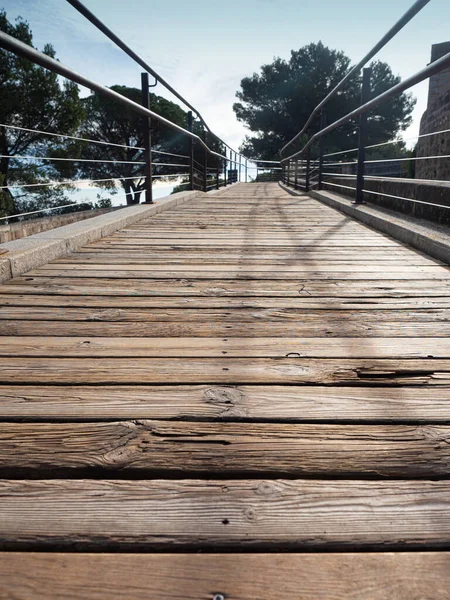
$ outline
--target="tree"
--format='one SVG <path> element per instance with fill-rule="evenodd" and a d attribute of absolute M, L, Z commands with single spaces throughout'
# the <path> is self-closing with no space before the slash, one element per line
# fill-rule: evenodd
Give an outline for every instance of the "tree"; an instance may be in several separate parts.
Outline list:
<path fill-rule="evenodd" d="M 102 145 L 83 142 L 74 142 L 67 149 L 68 155 L 90 161 L 118 161 L 116 162 L 79 162 L 74 165 L 60 165 L 60 170 L 67 169 L 64 175 L 92 179 L 108 179 L 95 185 L 114 193 L 117 189 L 117 185 L 121 185 L 125 192 L 127 204 L 138 204 L 142 193 L 145 188 L 144 169 L 142 164 L 143 158 L 143 117 L 114 100 L 94 92 L 84 102 L 86 119 L 79 131 L 79 136 L 104 142 Z M 151 123 L 152 149 L 178 154 L 186 155 L 186 141 L 183 136 L 154 119 Z M 154 94 L 150 94 L 151 109 L 174 123 L 184 127 L 186 122 L 186 114 L 178 105 Z M 116 85 L 110 89 L 137 103 L 141 104 L 141 90 L 124 86 Z M 186 160 L 161 154 L 155 152 L 152 157 L 154 162 L 184 165 L 177 170 L 186 170 Z M 176 167 L 154 166 L 154 174 L 158 175 L 177 173 Z"/>
<path fill-rule="evenodd" d="M 16 195 L 11 191 L 14 184 L 21 183 L 44 183 L 58 174 L 50 163 L 9 158 L 16 155 L 46 156 L 54 145 L 56 139 L 34 132 L 39 130 L 51 133 L 72 134 L 78 127 L 84 114 L 77 85 L 68 81 L 61 84 L 57 75 L 9 52 L 0 49 L 0 123 L 32 130 L 31 132 L 0 127 L 0 175 L 4 186 L 11 186 L 0 196 L 0 215 L 4 216 L 14 213 L 18 206 L 25 206 L 24 198 L 30 195 L 22 191 Z M 14 25 L 8 20 L 5 10 L 0 10 L 0 30 L 32 46 L 32 33 L 27 22 L 18 17 Z M 64 201 L 64 193 L 60 190 L 44 188 L 32 188 L 35 199 L 41 206 Z M 49 56 L 55 58 L 55 51 L 51 45 L 47 44 L 42 51 Z M 65 145 L 62 141 L 57 146 Z"/>
<path fill-rule="evenodd" d="M 320 42 L 311 44 L 292 52 L 289 62 L 277 57 L 271 64 L 261 66 L 261 72 L 241 80 L 241 89 L 236 95 L 239 100 L 233 107 L 238 119 L 246 124 L 255 135 L 246 137 L 241 150 L 251 157 L 269 160 L 278 159 L 280 149 L 302 129 L 313 110 L 350 70 L 350 60 L 343 52 L 329 49 Z M 415 101 L 410 94 L 403 94 L 385 103 L 369 115 L 369 138 L 371 144 L 381 143 L 394 138 L 399 132 L 409 126 Z M 326 107 L 327 122 L 332 123 L 360 105 L 361 76 L 354 76 Z M 354 122 L 350 122 L 325 137 L 328 152 L 354 148 L 357 143 L 357 127 Z M 371 97 L 374 97 L 400 82 L 400 78 L 394 75 L 388 64 L 376 60 L 372 65 Z M 311 134 L 320 129 L 320 115 L 313 120 L 310 129 Z M 290 147 L 289 153 L 301 148 L 305 142 L 306 137 Z"/>

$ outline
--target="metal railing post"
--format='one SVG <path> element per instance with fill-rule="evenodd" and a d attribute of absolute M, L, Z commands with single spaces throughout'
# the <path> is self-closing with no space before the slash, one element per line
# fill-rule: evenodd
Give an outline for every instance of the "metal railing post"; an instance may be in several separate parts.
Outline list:
<path fill-rule="evenodd" d="M 208 182 L 207 184 L 208 178 L 208 154 L 206 148 L 204 150 L 204 179 L 203 184 L 204 192 L 207 192 Z M 204 134 L 204 141 L 206 145 L 207 143 L 207 132 L 205 129 Z"/>
<path fill-rule="evenodd" d="M 298 187 L 298 159 L 295 159 L 294 176 L 294 187 L 297 191 Z"/>
<path fill-rule="evenodd" d="M 153 204 L 152 191 L 152 178 L 153 174 L 152 167 L 152 155 L 151 132 L 151 123 L 149 117 L 143 117 L 142 121 L 143 125 L 144 155 L 144 159 L 145 163 L 144 167 L 145 183 L 145 203 Z M 144 108 L 150 109 L 149 86 L 149 82 L 148 73 L 144 72 L 141 75 L 141 84 L 142 96 L 141 101 Z"/>
<path fill-rule="evenodd" d="M 323 174 L 324 152 L 324 136 L 321 136 L 319 144 L 319 162 L 318 185 L 318 190 L 323 190 Z M 326 113 L 323 109 L 321 112 L 320 127 L 320 131 L 326 127 Z"/>
<path fill-rule="evenodd" d="M 242 158 L 240 154 L 239 155 L 239 179 L 238 177 L 239 184 L 241 181 L 241 162 Z"/>
<path fill-rule="evenodd" d="M 224 153 L 225 157 L 224 164 L 224 186 L 227 186 L 227 148 L 225 147 Z"/>
<path fill-rule="evenodd" d="M 220 189 L 220 160 L 217 156 L 216 158 L 216 188 L 217 190 Z"/>
<path fill-rule="evenodd" d="M 189 138 L 189 190 L 195 190 L 194 181 L 194 142 L 193 138 Z M 192 111 L 188 111 L 188 127 L 189 131 L 193 132 L 193 115 Z"/>
<path fill-rule="evenodd" d="M 245 159 L 245 183 L 248 183 L 248 161 L 249 160 Z"/>
<path fill-rule="evenodd" d="M 368 144 L 368 116 L 366 111 L 360 115 L 359 124 L 359 136 L 358 149 L 357 170 L 356 187 L 355 204 L 362 204 L 364 201 L 364 194 L 363 190 L 364 186 L 365 164 L 366 156 L 366 147 Z M 366 104 L 370 98 L 370 88 L 372 69 L 366 67 L 363 71 L 363 78 L 361 92 L 361 105 Z"/>
<path fill-rule="evenodd" d="M 306 151 L 306 163 L 305 184 L 305 192 L 309 192 L 310 190 L 310 168 L 311 158 L 310 147 L 308 147 Z"/>

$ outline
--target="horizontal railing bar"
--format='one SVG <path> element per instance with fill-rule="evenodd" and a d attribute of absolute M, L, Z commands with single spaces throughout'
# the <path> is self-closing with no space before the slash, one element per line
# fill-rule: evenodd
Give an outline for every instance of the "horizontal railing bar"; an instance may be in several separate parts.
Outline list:
<path fill-rule="evenodd" d="M 16 188 L 23 189 L 21 188 L 38 187 L 49 187 L 61 185 L 76 185 L 82 183 L 91 183 L 111 181 L 134 180 L 139 179 L 143 179 L 145 178 L 144 174 L 131 177 L 117 177 L 104 179 L 86 180 L 75 180 L 60 182 L 49 182 L 29 184 L 10 185 L 6 186 L 0 186 L 0 189 Z"/>
<path fill-rule="evenodd" d="M 333 131 L 342 125 L 378 106 L 393 97 L 396 96 L 436 74 L 450 66 L 450 52 L 439 59 L 433 62 L 417 73 L 389 89 L 345 116 L 326 127 L 312 136 L 305 146 L 298 152 L 282 160 L 281 163 L 294 159 L 299 156 L 316 141 L 328 133 Z"/>
<path fill-rule="evenodd" d="M 448 133 L 450 133 L 450 129 L 446 129 L 448 130 L 445 130 L 423 134 L 413 137 L 399 140 L 395 140 L 383 143 L 367 146 L 366 149 L 371 149 L 388 145 L 397 144 L 402 142 L 409 141 L 416 139 L 420 139 L 437 135 Z"/>
<path fill-rule="evenodd" d="M 127 161 L 117 160 L 81 159 L 77 158 L 47 157 L 30 156 L 18 155 L 0 155 L 0 158 L 18 159 L 29 160 L 38 160 L 59 161 L 101 163 L 127 164 L 131 164 L 142 165 L 146 163 L 142 161 Z"/>
<path fill-rule="evenodd" d="M 302 130 L 281 149 L 280 156 L 293 143 L 304 134 L 314 118 L 325 105 L 340 91 L 353 75 L 359 71 L 407 25 L 431 0 L 417 0 L 410 8 L 370 51 L 364 58 L 360 60 L 322 101 L 315 108 L 308 119 Z"/>
<path fill-rule="evenodd" d="M 181 177 L 185 177 L 189 175 L 188 173 L 179 173 L 175 174 L 171 174 L 157 175 L 152 175 L 152 178 L 162 178 Z"/>
<path fill-rule="evenodd" d="M 28 215 L 35 214 L 48 211 L 55 210 L 62 208 L 65 208 L 78 205 L 78 206 L 84 204 L 91 204 L 93 203 L 88 201 L 88 202 L 79 203 L 79 202 L 68 204 L 62 205 L 60 206 L 47 208 L 34 211 L 30 211 L 28 212 L 11 215 L 4 217 L 0 217 L 0 220 L 8 220 L 10 219 Z"/>
<path fill-rule="evenodd" d="M 152 162 L 152 165 L 157 166 L 176 167 L 180 167 L 180 166 L 184 167 L 188 167 L 190 165 L 175 163 L 168 163 Z"/>
<path fill-rule="evenodd" d="M 216 134 L 212 131 L 198 110 L 178 92 L 146 62 L 124 42 L 83 4 L 78 0 L 67 0 L 70 4 L 120 48 L 160 83 L 176 97 L 194 112 L 202 123 L 206 130 L 225 146 L 234 152 L 234 150 Z"/>
<path fill-rule="evenodd" d="M 324 181 L 323 184 L 325 185 L 329 185 L 335 187 L 343 188 L 356 191 L 355 190 L 357 189 L 352 187 L 339 184 L 329 183 L 331 182 Z"/>
<path fill-rule="evenodd" d="M 154 150 L 152 147 L 152 154 L 156 154 L 154 153 L 170 156 L 184 158 L 189 159 L 191 158 L 187 155 L 182 155 L 168 152 L 164 151 Z"/>
<path fill-rule="evenodd" d="M 44 54 L 11 36 L 5 33 L 0 31 L 0 46 L 16 54 L 56 73 L 87 88 L 114 99 L 135 112 L 148 118 L 152 118 L 166 125 L 170 128 L 184 134 L 194 140 L 204 148 L 209 154 L 222 158 L 226 157 L 210 149 L 200 137 L 192 132 L 176 124 L 156 113 L 110 89 L 76 72 L 62 63 Z"/>
<path fill-rule="evenodd" d="M 390 194 L 387 194 L 380 192 L 364 189 L 363 188 L 363 192 L 375 195 L 397 199 L 425 205 L 449 209 L 450 207 L 445 205 L 441 205 L 436 203 L 426 202 L 410 198 L 398 196 Z"/>
<path fill-rule="evenodd" d="M 392 162 L 396 162 L 413 161 L 437 159 L 450 158 L 450 155 L 440 155 L 436 156 L 416 157 L 404 158 L 384 159 L 370 160 L 364 162 L 367 164 L 379 163 Z"/>
<path fill-rule="evenodd" d="M 352 152 L 357 152 L 358 150 L 358 148 L 354 148 L 356 149 L 352 149 L 338 152 L 328 154 L 324 154 L 324 158 L 345 154 Z M 369 146 L 368 148 L 370 148 Z"/>
<path fill-rule="evenodd" d="M 55 137 L 59 137 L 92 143 L 103 145 L 113 146 L 123 148 L 137 150 L 146 150 L 143 147 L 131 146 L 96 140 L 63 134 L 47 132 L 39 130 L 25 128 L 23 127 L 8 125 L 4 124 L 0 124 L 0 127 L 19 130 L 28 132 L 33 133 Z"/>

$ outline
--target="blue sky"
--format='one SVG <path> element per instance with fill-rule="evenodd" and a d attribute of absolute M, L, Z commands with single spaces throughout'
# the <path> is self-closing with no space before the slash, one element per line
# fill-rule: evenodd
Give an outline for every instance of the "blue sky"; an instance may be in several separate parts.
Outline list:
<path fill-rule="evenodd" d="M 209 0 L 126 0 L 85 0 L 85 4 L 191 102 L 197 107 L 215 132 L 236 148 L 247 131 L 235 119 L 232 107 L 241 79 L 254 72 L 277 56 L 288 59 L 291 50 L 319 40 L 332 48 L 344 50 L 354 62 L 358 61 L 409 7 L 413 0 L 260 0 L 216 2 Z M 20 15 L 29 21 L 34 34 L 34 42 L 40 49 L 47 42 L 54 44 L 59 60 L 105 85 L 119 84 L 140 87 L 140 69 L 64 0 L 0 0 L 10 18 Z M 429 61 L 431 44 L 450 40 L 450 0 L 432 0 L 429 4 L 378 57 L 390 64 L 394 72 L 404 78 L 423 68 Z M 408 136 L 417 134 L 420 118 L 426 106 L 427 84 L 422 84 L 414 89 L 418 102 Z M 155 92 L 171 98 L 159 85 Z"/>

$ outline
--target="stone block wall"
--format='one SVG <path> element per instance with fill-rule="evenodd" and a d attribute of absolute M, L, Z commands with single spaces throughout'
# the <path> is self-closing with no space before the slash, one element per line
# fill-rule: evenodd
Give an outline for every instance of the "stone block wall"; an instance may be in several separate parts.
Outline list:
<path fill-rule="evenodd" d="M 0 225 L 0 244 L 16 240 L 45 231 L 94 217 L 109 212 L 116 209 L 98 209 L 96 210 L 80 211 L 67 214 L 44 217 L 17 222 L 4 225 Z"/>

